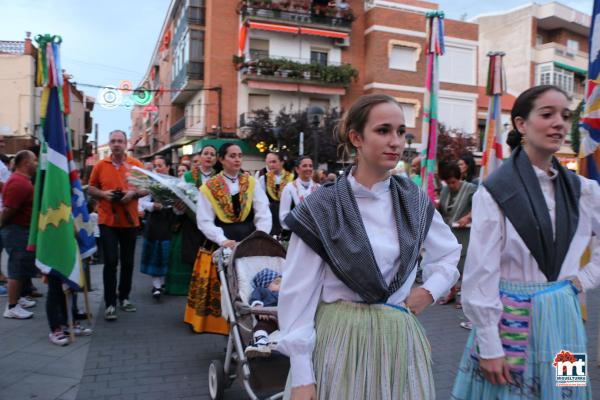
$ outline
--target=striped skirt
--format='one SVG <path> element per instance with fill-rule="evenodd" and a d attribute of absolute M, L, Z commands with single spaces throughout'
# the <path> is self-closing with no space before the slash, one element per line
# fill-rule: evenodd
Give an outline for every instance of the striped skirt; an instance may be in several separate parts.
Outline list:
<path fill-rule="evenodd" d="M 591 387 L 589 383 L 585 387 L 557 386 L 556 369 L 553 364 L 557 354 L 564 350 L 574 353 L 586 353 L 586 337 L 576 291 L 570 281 L 564 281 L 545 283 L 533 283 L 500 281 L 501 300 L 504 308 L 499 328 L 506 359 L 514 384 L 508 385 L 493 385 L 485 379 L 478 365 L 476 334 L 475 328 L 471 333 L 466 345 L 454 385 L 451 398 L 455 400 L 538 399 L 591 399 Z"/>
<path fill-rule="evenodd" d="M 313 358 L 318 400 L 394 400 L 398 399 L 411 400 L 427 400 L 435 398 L 435 394 L 431 364 L 431 349 L 420 324 L 416 318 L 402 307 L 379 304 L 371 305 L 348 302 L 320 303 L 316 317 L 316 342 Z M 290 379 L 285 393 L 289 395 Z"/>

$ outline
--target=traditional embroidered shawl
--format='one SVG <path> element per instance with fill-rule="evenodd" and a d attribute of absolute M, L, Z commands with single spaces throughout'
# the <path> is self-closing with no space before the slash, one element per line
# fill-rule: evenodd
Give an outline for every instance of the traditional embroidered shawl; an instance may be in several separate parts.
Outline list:
<path fill-rule="evenodd" d="M 224 176 L 222 172 L 210 179 L 203 185 L 201 186 L 200 191 L 205 194 L 207 198 L 210 202 L 217 217 L 221 222 L 228 223 L 243 222 L 248 216 L 252 208 L 253 193 L 255 188 L 256 182 L 253 177 L 242 174 L 239 177 L 239 186 L 240 212 L 238 216 L 235 212 L 231 196 Z"/>
<path fill-rule="evenodd" d="M 276 182 L 276 176 L 274 172 L 270 171 L 265 174 L 265 185 L 267 193 L 272 200 L 276 201 L 280 201 L 281 195 L 285 186 L 290 183 L 294 180 L 293 174 L 287 171 L 283 170 L 281 174 L 281 179 L 278 189 Z"/>
<path fill-rule="evenodd" d="M 557 281 L 562 265 L 578 225 L 579 215 L 579 201 L 581 190 L 581 182 L 577 176 L 562 166 L 555 157 L 552 161 L 553 167 L 558 171 L 558 175 L 554 181 L 555 189 L 556 215 L 555 221 L 556 231 L 554 235 L 548 208 L 538 179 L 526 152 L 519 146 L 513 153 L 510 159 L 503 163 L 483 184 L 515 228 L 519 235 L 525 243 L 541 270 L 549 281 Z"/>
<path fill-rule="evenodd" d="M 300 178 L 298 178 L 292 182 L 295 191 L 300 203 L 302 203 L 303 202 L 305 198 L 304 194 L 301 194 L 301 189 L 300 189 L 302 186 Z M 310 187 L 305 190 L 310 190 L 310 194 L 314 193 L 320 186 L 320 185 L 311 180 L 310 181 L 309 186 Z M 296 198 L 292 197 L 292 200 L 295 206 L 295 199 Z"/>
<path fill-rule="evenodd" d="M 400 251 L 400 263 L 397 273 L 388 287 L 376 262 L 360 213 L 353 191 L 347 177 L 350 169 L 334 183 L 326 185 L 309 196 L 286 217 L 285 223 L 330 266 L 335 275 L 367 303 L 385 302 L 389 297 L 402 286 L 416 265 L 419 254 L 433 217 L 434 209 L 427 195 L 408 179 L 394 176 L 390 181 L 390 186 L 395 219 L 398 235 Z"/>

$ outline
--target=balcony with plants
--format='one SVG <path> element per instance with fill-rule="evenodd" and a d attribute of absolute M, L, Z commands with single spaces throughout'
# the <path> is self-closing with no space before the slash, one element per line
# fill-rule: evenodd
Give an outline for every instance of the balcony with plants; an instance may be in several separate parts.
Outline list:
<path fill-rule="evenodd" d="M 284 82 L 305 83 L 326 86 L 347 87 L 358 78 L 358 71 L 349 64 L 331 65 L 316 62 L 304 63 L 285 58 L 279 58 L 265 57 L 255 60 L 246 60 L 242 57 L 234 56 L 233 59 L 237 69 L 241 71 L 244 76 L 243 81 L 254 80 Z"/>
<path fill-rule="evenodd" d="M 301 26 L 312 26 L 343 31 L 350 32 L 352 23 L 355 19 L 353 11 L 346 2 L 343 6 L 333 4 L 325 6 L 320 6 L 309 0 L 241 0 L 239 4 L 238 9 L 244 20 L 251 20 L 267 22 L 279 22 Z"/>

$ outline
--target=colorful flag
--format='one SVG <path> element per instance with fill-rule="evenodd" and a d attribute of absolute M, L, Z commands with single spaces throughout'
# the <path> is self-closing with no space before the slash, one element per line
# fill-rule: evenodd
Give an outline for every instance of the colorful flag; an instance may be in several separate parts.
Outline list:
<path fill-rule="evenodd" d="M 503 56 L 506 54 L 502 52 L 491 52 L 487 54 L 489 58 L 488 76 L 487 80 L 486 93 L 490 99 L 486 124 L 484 145 L 480 175 L 480 183 L 484 180 L 497 168 L 501 165 L 503 158 L 502 139 L 501 102 L 502 96 L 506 89 L 506 81 L 503 66 Z"/>
<path fill-rule="evenodd" d="M 59 275 L 69 286 L 76 288 L 80 287 L 81 267 L 79 247 L 76 237 L 81 230 L 76 228 L 73 213 L 73 198 L 78 198 L 74 193 L 70 176 L 67 137 L 64 112 L 69 110 L 68 103 L 65 108 L 65 102 L 68 98 L 63 91 L 63 78 L 60 69 L 59 47 L 61 39 L 57 36 L 44 35 L 36 37 L 41 55 L 37 57 L 44 62 L 38 65 L 38 86 L 44 86 L 40 111 L 43 129 L 41 144 L 40 160 L 36 177 L 34 199 L 28 249 L 36 252 L 36 266 L 45 274 Z M 86 205 L 84 201 L 75 206 L 78 208 Z"/>
<path fill-rule="evenodd" d="M 581 144 L 580 147 L 580 173 L 600 183 L 600 176 L 598 160 L 600 159 L 600 0 L 595 0 L 593 8 L 591 29 L 589 37 L 589 58 L 588 79 L 586 85 L 583 110 L 580 121 Z"/>
<path fill-rule="evenodd" d="M 432 201 L 435 201 L 435 182 L 436 160 L 438 129 L 438 106 L 439 84 L 439 56 L 444 54 L 444 25 L 443 23 L 444 13 L 440 11 L 435 11 L 426 13 L 427 23 L 428 41 L 426 53 L 427 64 L 426 77 L 426 90 L 424 99 L 422 139 L 423 145 L 421 160 L 422 165 L 421 172 L 422 182 L 423 188 L 427 193 Z"/>
<path fill-rule="evenodd" d="M 57 274 L 69 284 L 76 287 L 80 286 L 80 259 L 79 250 L 75 235 L 75 226 L 72 212 L 71 189 L 63 115 L 60 108 L 59 94 L 58 87 L 43 89 L 50 91 L 44 126 L 44 139 L 36 181 L 34 207 L 30 230 L 29 249 L 36 251 L 36 266 L 45 274 Z"/>

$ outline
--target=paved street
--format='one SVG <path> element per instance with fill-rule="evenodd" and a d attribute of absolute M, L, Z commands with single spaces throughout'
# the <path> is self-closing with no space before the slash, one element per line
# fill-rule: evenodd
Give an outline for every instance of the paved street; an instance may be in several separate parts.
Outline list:
<path fill-rule="evenodd" d="M 182 320 L 185 298 L 165 296 L 158 305 L 151 297 L 148 278 L 136 272 L 132 300 L 139 310 L 135 313 L 119 312 L 117 322 L 107 322 L 102 318 L 95 318 L 95 334 L 90 338 L 79 338 L 74 344 L 61 348 L 48 343 L 43 297 L 37 307 L 34 319 L 28 321 L 0 320 L 0 334 L 2 338 L 0 349 L 0 400 L 100 400 L 207 399 L 207 370 L 211 359 L 222 357 L 224 353 L 225 338 L 213 335 L 195 335 Z M 430 309 L 421 317 L 433 349 L 435 375 L 438 399 L 448 399 L 457 366 L 468 332 L 458 326 L 462 314 L 451 306 L 437 306 Z M 592 317 L 587 325 L 589 338 L 589 375 L 596 388 L 600 387 L 600 369 L 596 365 L 599 299 L 597 291 L 588 296 L 591 301 Z M 101 265 L 92 267 L 94 290 L 90 295 L 94 317 L 102 316 Z M 246 399 L 245 392 L 235 383 L 226 393 L 226 399 Z M 45 286 L 37 279 L 34 285 L 45 291 Z M 6 297 L 0 299 L 0 307 L 5 308 Z"/>

